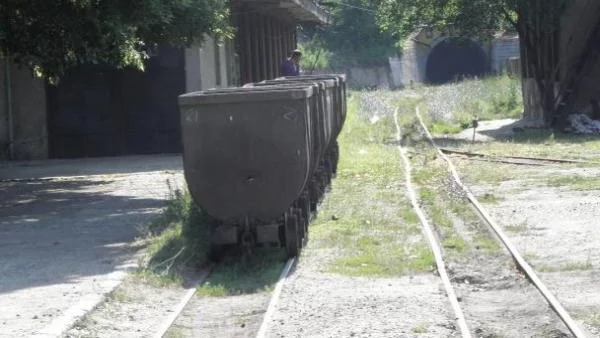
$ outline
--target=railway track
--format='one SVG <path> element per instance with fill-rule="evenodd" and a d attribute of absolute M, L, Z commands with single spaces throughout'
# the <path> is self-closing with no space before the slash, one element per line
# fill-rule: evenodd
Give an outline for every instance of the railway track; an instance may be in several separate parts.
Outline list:
<path fill-rule="evenodd" d="M 596 165 L 600 165 L 600 162 L 566 159 L 520 156 L 508 156 L 494 155 L 474 152 L 464 151 L 456 149 L 437 147 L 438 153 L 463 156 L 469 158 L 484 161 L 495 162 L 518 165 L 525 165 L 542 166 L 562 164 L 577 164 Z M 433 141 L 430 137 L 430 142 Z"/>
<path fill-rule="evenodd" d="M 469 153 L 457 150 L 441 148 L 436 144 L 417 110 L 416 115 L 425 136 L 440 157 L 446 161 L 450 175 L 456 184 L 462 189 L 470 203 L 478 212 L 480 217 L 500 242 L 508 251 L 519 271 L 523 273 L 544 299 L 549 306 L 575 338 L 587 337 L 556 298 L 541 281 L 534 270 L 525 260 L 502 230 L 491 218 L 488 213 L 466 186 L 462 182 L 455 167 L 451 160 L 446 154 L 451 154 L 475 157 L 492 157 L 485 154 Z M 407 149 L 400 144 L 402 137 L 396 111 L 394 118 L 396 122 L 396 138 L 399 143 L 398 148 L 406 169 L 406 185 L 409 197 L 415 211 L 423 226 L 425 235 L 434 254 L 437 269 L 447 294 L 456 319 L 456 323 L 462 337 L 473 337 L 472 331 L 469 327 L 469 318 L 465 315 L 446 266 L 445 258 L 440 244 L 435 234 L 435 229 L 428 221 L 425 213 L 421 207 L 411 177 L 412 168 Z M 256 336 L 258 338 L 265 338 L 269 329 L 269 324 L 277 308 L 280 296 L 285 283 L 296 262 L 297 258 L 291 258 L 285 264 L 282 270 L 277 283 L 270 297 L 270 301 L 262 320 Z M 209 276 L 213 266 L 209 266 L 204 272 L 196 284 L 190 287 L 172 313 L 160 326 L 154 337 L 162 338 L 184 310 L 195 293 L 196 287 L 204 282 Z M 580 163 L 580 161 L 540 158 L 504 157 L 509 162 L 529 161 L 539 163 Z"/>
<path fill-rule="evenodd" d="M 215 267 L 215 265 L 211 264 L 201 271 L 197 280 L 188 287 L 185 293 L 181 298 L 177 305 L 171 310 L 171 315 L 161 322 L 152 338 L 161 338 L 165 337 L 168 331 L 173 327 L 177 320 L 187 308 L 189 304 L 196 292 L 197 288 L 203 284 L 210 277 L 211 273 Z M 269 304 L 262 321 L 256 337 L 258 338 L 262 338 L 266 337 L 269 321 L 276 309 L 283 286 L 292 269 L 296 262 L 296 257 L 287 260 L 282 269 L 281 273 L 273 291 L 271 297 Z"/>
<path fill-rule="evenodd" d="M 480 217 L 500 242 L 508 251 L 518 268 L 536 288 L 547 303 L 574 336 L 580 338 L 586 336 L 557 299 L 542 282 L 534 270 L 526 261 L 502 230 L 492 219 L 488 213 L 466 186 L 462 182 L 454 165 L 446 153 L 460 154 L 470 156 L 486 157 L 482 154 L 475 154 L 439 148 L 423 121 L 417 106 L 415 114 L 428 142 L 434 147 L 437 153 L 447 164 L 449 173 L 455 183 L 464 193 L 471 204 L 477 211 Z M 433 231 L 419 205 L 414 188 L 411 181 L 411 169 L 410 161 L 406 154 L 406 149 L 399 143 L 398 147 L 403 159 L 406 170 L 407 189 L 413 205 L 424 227 L 426 236 L 435 256 L 438 270 L 456 317 L 458 326 L 463 337 L 471 337 L 471 332 L 468 327 L 467 320 L 457 300 L 456 293 L 449 279 L 440 244 L 433 234 Z M 553 163 L 581 163 L 581 161 L 575 161 L 558 159 L 515 157 L 511 159 L 520 160 Z M 401 140 L 401 130 L 398 122 L 396 109 L 394 118 L 396 123 L 397 135 L 397 141 Z"/>

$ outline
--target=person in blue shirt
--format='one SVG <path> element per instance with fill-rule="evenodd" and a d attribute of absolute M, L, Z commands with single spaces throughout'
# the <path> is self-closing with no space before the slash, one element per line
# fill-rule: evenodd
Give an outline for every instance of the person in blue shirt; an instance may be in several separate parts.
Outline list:
<path fill-rule="evenodd" d="M 286 60 L 281 64 L 280 69 L 280 76 L 296 76 L 300 75 L 300 67 L 299 65 L 302 54 L 299 50 L 294 50 Z"/>

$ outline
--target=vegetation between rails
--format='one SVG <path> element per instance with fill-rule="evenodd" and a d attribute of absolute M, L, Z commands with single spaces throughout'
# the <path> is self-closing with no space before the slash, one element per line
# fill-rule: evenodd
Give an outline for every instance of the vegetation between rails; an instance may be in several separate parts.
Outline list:
<path fill-rule="evenodd" d="M 156 219 L 149 223 L 145 231 L 147 236 L 143 239 L 147 244 L 147 253 L 140 265 L 140 269 L 135 274 L 138 278 L 155 285 L 164 286 L 183 282 L 185 277 L 192 274 L 206 262 L 209 246 L 209 228 L 199 225 L 208 224 L 212 221 L 195 206 L 187 190 L 170 189 L 170 196 L 162 212 Z"/>
<path fill-rule="evenodd" d="M 425 161 L 420 158 L 428 151 L 433 151 L 424 142 L 416 145 L 422 150 L 410 160 L 416 164 L 414 170 L 414 181 L 419 190 L 419 197 L 423 207 L 431 222 L 437 231 L 441 243 L 447 255 L 454 259 L 463 259 L 479 254 L 495 255 L 500 252 L 500 245 L 479 218 L 464 195 L 448 176 L 446 163 L 437 158 Z"/>
<path fill-rule="evenodd" d="M 405 195 L 401 162 L 393 137 L 395 131 L 393 115 L 377 115 L 378 119 L 373 119 L 374 111 L 365 109 L 361 102 L 362 93 L 353 93 L 349 100 L 347 120 L 339 140 L 341 150 L 337 176 L 334 180 L 332 189 L 327 195 L 316 218 L 310 228 L 310 244 L 307 249 L 317 254 L 324 251 L 333 253 L 329 260 L 328 270 L 337 273 L 358 276 L 395 276 L 430 270 L 434 267 L 434 257 L 422 237 L 419 223 Z"/>
<path fill-rule="evenodd" d="M 210 228 L 215 222 L 195 205 L 187 191 L 174 190 L 162 214 L 148 226 L 148 248 L 146 256 L 135 276 L 142 280 L 158 286 L 164 286 L 183 283 L 186 278 L 194 279 L 196 274 L 208 261 Z M 258 292 L 269 290 L 277 280 L 284 261 L 284 256 L 282 250 L 266 249 L 256 249 L 251 256 L 238 252 L 233 252 L 216 265 L 206 282 L 199 287 L 198 294 L 205 296 L 226 296 Z"/>
<path fill-rule="evenodd" d="M 414 168 L 414 180 L 420 187 L 420 197 L 441 235 L 444 247 L 456 257 L 464 257 L 475 251 L 494 254 L 500 249 L 488 232 L 478 226 L 477 217 L 462 197 L 456 194 L 456 188 L 447 184 L 445 165 L 438 160 L 429 145 L 423 143 L 413 117 L 415 105 L 422 101 L 414 91 L 350 93 L 347 121 L 339 138 L 341 153 L 338 174 L 320 207 L 318 216 L 310 226 L 310 242 L 304 253 L 327 252 L 327 270 L 348 275 L 394 276 L 430 270 L 434 265 L 433 256 L 423 240 L 419 223 L 405 195 L 403 169 L 396 145 L 394 119 L 394 107 L 398 107 L 399 119 L 403 130 L 402 143 L 410 147 Z M 207 233 L 193 233 L 208 228 L 190 226 L 199 222 L 211 222 L 192 203 L 189 195 L 177 191 L 160 219 L 149 227 L 154 236 L 149 245 L 149 257 L 138 275 L 143 278 L 161 283 L 169 283 L 182 280 L 182 273 L 193 270 L 206 261 Z M 210 280 L 200 290 L 201 294 L 219 296 L 266 290 L 276 281 L 283 259 L 279 250 L 258 250 L 252 259 L 241 262 L 238 256 L 217 267 Z M 470 180 L 497 183 L 517 175 L 510 165 L 466 162 L 467 166 L 462 166 Z M 491 193 L 483 194 L 483 202 L 496 203 L 502 199 Z M 515 226 L 514 231 L 521 231 L 521 227 Z M 517 148 L 508 143 L 504 147 Z M 420 92 L 434 91 L 430 88 Z"/>
<path fill-rule="evenodd" d="M 341 151 L 338 173 L 331 191 L 327 193 L 316 218 L 312 223 L 309 230 L 310 240 L 305 252 L 323 250 L 335 252 L 334 257 L 330 260 L 329 271 L 350 275 L 392 276 L 431 270 L 435 264 L 432 254 L 422 237 L 419 223 L 404 194 L 401 162 L 393 137 L 395 130 L 392 116 L 382 116 L 377 121 L 367 118 L 359 112 L 358 95 L 352 92 L 349 102 L 348 117 L 339 140 Z M 185 274 L 195 270 L 206 261 L 208 229 L 199 224 L 210 224 L 211 220 L 194 206 L 188 193 L 175 191 L 162 215 L 149 226 L 150 239 L 147 258 L 137 275 L 145 280 L 163 285 L 182 281 Z M 261 249 L 255 251 L 251 257 L 231 256 L 216 266 L 208 281 L 199 290 L 199 294 L 209 296 L 222 296 L 267 290 L 276 282 L 284 260 L 282 250 Z"/>

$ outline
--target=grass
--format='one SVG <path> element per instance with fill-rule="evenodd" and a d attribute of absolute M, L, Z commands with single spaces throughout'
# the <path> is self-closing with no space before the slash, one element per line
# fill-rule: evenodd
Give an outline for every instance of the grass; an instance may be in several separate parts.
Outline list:
<path fill-rule="evenodd" d="M 146 254 L 138 270 L 132 275 L 137 279 L 155 286 L 161 287 L 180 284 L 184 281 L 186 275 L 192 274 L 207 261 L 209 245 L 210 228 L 215 221 L 196 207 L 187 191 L 176 190 L 170 189 L 170 197 L 160 216 L 148 224 L 144 240 L 147 244 Z"/>
<path fill-rule="evenodd" d="M 416 93 L 424 97 L 430 112 L 428 122 L 428 126 L 433 134 L 451 134 L 459 132 L 471 126 L 474 119 L 483 120 L 489 120 L 501 118 L 520 118 L 523 112 L 523 104 L 521 94 L 520 82 L 518 78 L 506 74 L 504 75 L 464 81 L 440 86 L 423 87 Z"/>
<path fill-rule="evenodd" d="M 161 215 L 148 225 L 147 254 L 141 268 L 133 274 L 134 278 L 154 286 L 163 287 L 182 284 L 187 276 L 193 276 L 196 271 L 208 262 L 210 230 L 216 222 L 194 205 L 189 193 L 176 190 L 171 192 L 171 196 Z M 250 255 L 238 252 L 232 252 L 216 265 L 206 283 L 198 288 L 198 294 L 206 296 L 227 296 L 266 291 L 276 282 L 283 263 L 285 259 L 283 250 L 277 249 L 257 249 Z"/>
<path fill-rule="evenodd" d="M 331 255 L 326 270 L 335 273 L 354 276 L 397 276 L 433 270 L 434 265 L 433 255 L 423 240 L 417 218 L 404 194 L 403 185 L 403 171 L 399 154 L 393 140 L 395 129 L 393 117 L 389 111 L 384 111 L 389 107 L 382 103 L 381 109 L 376 108 L 379 101 L 386 99 L 369 93 L 352 93 L 349 99 L 347 120 L 339 139 L 341 154 L 337 176 L 333 183 L 332 191 L 328 193 L 320 209 L 319 214 L 310 227 L 310 248 L 324 249 Z"/>
<path fill-rule="evenodd" d="M 416 94 L 422 96 L 427 106 L 427 114 L 423 116 L 431 132 L 435 135 L 453 134 L 470 127 L 473 119 L 486 120 L 513 118 L 517 119 L 521 118 L 523 111 L 523 104 L 521 96 L 521 87 L 519 79 L 506 75 L 502 75 L 483 79 L 465 81 L 441 86 L 423 87 L 416 91 Z M 450 146 L 467 150 L 497 155 L 548 157 L 586 160 L 600 162 L 600 138 L 596 135 L 579 135 L 556 133 L 550 129 L 527 129 L 520 132 L 505 136 L 497 136 L 495 141 L 482 143 L 478 142 L 473 144 L 470 140 L 454 140 Z M 492 168 L 496 164 L 486 164 L 486 168 Z"/>
<path fill-rule="evenodd" d="M 337 254 L 332 258 L 327 271 L 348 275 L 360 275 L 395 276 L 433 270 L 434 258 L 428 247 L 424 244 L 417 219 L 404 195 L 402 170 L 399 155 L 393 141 L 395 130 L 393 116 L 383 115 L 376 118 L 361 116 L 359 97 L 353 92 L 348 103 L 349 112 L 343 131 L 339 138 L 341 154 L 337 177 L 310 229 L 311 246 L 321 249 L 333 249 Z M 147 257 L 134 277 L 160 287 L 182 283 L 187 273 L 203 265 L 207 260 L 210 229 L 214 221 L 195 207 L 188 192 L 175 190 L 162 214 L 148 226 Z M 206 283 L 197 289 L 200 295 L 220 297 L 270 290 L 277 279 L 284 260 L 282 250 L 265 250 L 256 250 L 252 256 L 232 256 L 217 264 Z"/>
<path fill-rule="evenodd" d="M 412 332 L 416 334 L 421 334 L 426 333 L 428 332 L 426 328 L 422 326 L 418 326 L 411 329 Z"/>
<path fill-rule="evenodd" d="M 227 257 L 217 265 L 205 283 L 197 289 L 197 293 L 202 296 L 217 297 L 233 296 L 237 295 L 270 291 L 278 279 L 285 260 L 284 254 L 282 250 L 261 249 L 242 260 L 239 256 L 231 256 Z"/>
<path fill-rule="evenodd" d="M 134 298 L 121 288 L 117 287 L 113 292 L 109 294 L 108 298 L 112 301 L 122 303 L 126 303 L 131 302 L 135 299 Z"/>
<path fill-rule="evenodd" d="M 457 167 L 465 184 L 469 185 L 472 181 L 479 184 L 484 183 L 493 185 L 516 178 L 518 174 L 515 171 L 513 166 L 507 164 L 479 162 L 454 160 L 453 162 Z"/>
<path fill-rule="evenodd" d="M 596 314 L 589 315 L 585 321 L 588 325 L 590 325 L 595 328 L 600 329 L 600 313 L 596 313 Z"/>
<path fill-rule="evenodd" d="M 445 134 L 455 134 L 459 133 L 465 129 L 469 127 L 469 124 L 464 124 L 464 123 L 460 125 L 442 121 L 433 122 L 429 127 L 431 133 L 436 135 Z"/>
<path fill-rule="evenodd" d="M 570 190 L 585 191 L 596 190 L 600 190 L 600 178 L 595 176 L 572 175 L 570 176 L 554 177 L 547 179 L 547 184 L 552 187 L 560 187 L 567 188 Z"/>
<path fill-rule="evenodd" d="M 570 262 L 555 266 L 545 265 L 539 265 L 535 267 L 537 271 L 549 273 L 552 272 L 561 272 L 578 271 L 582 271 L 589 270 L 593 268 L 593 264 L 589 261 L 583 262 Z"/>
<path fill-rule="evenodd" d="M 178 327 L 172 326 L 174 327 L 169 328 L 164 337 L 167 338 L 183 338 L 188 337 L 188 333 L 187 330 Z"/>
<path fill-rule="evenodd" d="M 500 251 L 500 247 L 494 237 L 489 233 L 487 229 L 480 225 L 480 219 L 463 195 L 459 192 L 458 188 L 449 183 L 446 163 L 432 155 L 433 149 L 427 142 L 418 142 L 413 145 L 415 155 L 412 159 L 414 169 L 413 178 L 414 182 L 419 188 L 419 197 L 426 212 L 437 231 L 446 254 L 453 259 L 464 259 L 475 253 L 475 251 L 495 255 Z M 487 202 L 496 202 L 500 199 L 490 194 L 486 194 Z"/>
<path fill-rule="evenodd" d="M 528 231 L 529 229 L 528 225 L 526 221 L 524 221 L 519 224 L 509 225 L 504 227 L 504 230 L 515 233 L 520 233 Z"/>
<path fill-rule="evenodd" d="M 489 204 L 495 204 L 499 203 L 505 199 L 502 197 L 497 196 L 492 193 L 484 193 L 484 194 L 477 197 L 477 200 L 482 203 Z"/>

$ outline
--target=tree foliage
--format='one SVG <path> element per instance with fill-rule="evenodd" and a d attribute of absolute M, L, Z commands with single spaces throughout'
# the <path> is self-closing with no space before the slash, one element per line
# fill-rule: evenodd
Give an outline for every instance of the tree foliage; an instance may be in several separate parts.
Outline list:
<path fill-rule="evenodd" d="M 69 67 L 86 63 L 105 63 L 119 68 L 128 66 L 132 66 L 143 69 L 143 61 L 147 56 L 147 52 L 160 44 L 167 44 L 175 46 L 188 46 L 203 39 L 204 34 L 213 34 L 219 37 L 231 35 L 231 29 L 228 24 L 228 11 L 226 1 L 222 0 L 28 0 L 3 0 L 0 4 L 0 42 L 3 52 L 19 64 L 29 67 L 39 76 L 53 81 L 63 74 Z"/>
<path fill-rule="evenodd" d="M 537 105 L 542 108 L 545 122 L 549 124 L 554 117 L 559 98 L 554 92 L 555 84 L 558 78 L 559 62 L 557 58 L 559 45 L 560 17 L 573 0 L 396 0 L 380 0 L 378 8 L 378 22 L 382 29 L 398 32 L 400 38 L 406 38 L 417 28 L 425 26 L 443 31 L 451 29 L 461 34 L 482 37 L 489 37 L 498 30 L 511 29 L 518 32 L 520 38 L 522 72 L 523 78 L 534 80 L 541 97 Z"/>
<path fill-rule="evenodd" d="M 378 0 L 336 0 L 320 3 L 327 6 L 332 16 L 332 24 L 327 26 L 314 28 L 304 27 L 304 32 L 308 39 L 303 46 L 314 55 L 328 56 L 328 65 L 331 67 L 364 66 L 376 65 L 387 62 L 387 58 L 395 53 L 395 40 L 391 33 L 382 31 L 378 25 L 376 18 Z"/>

